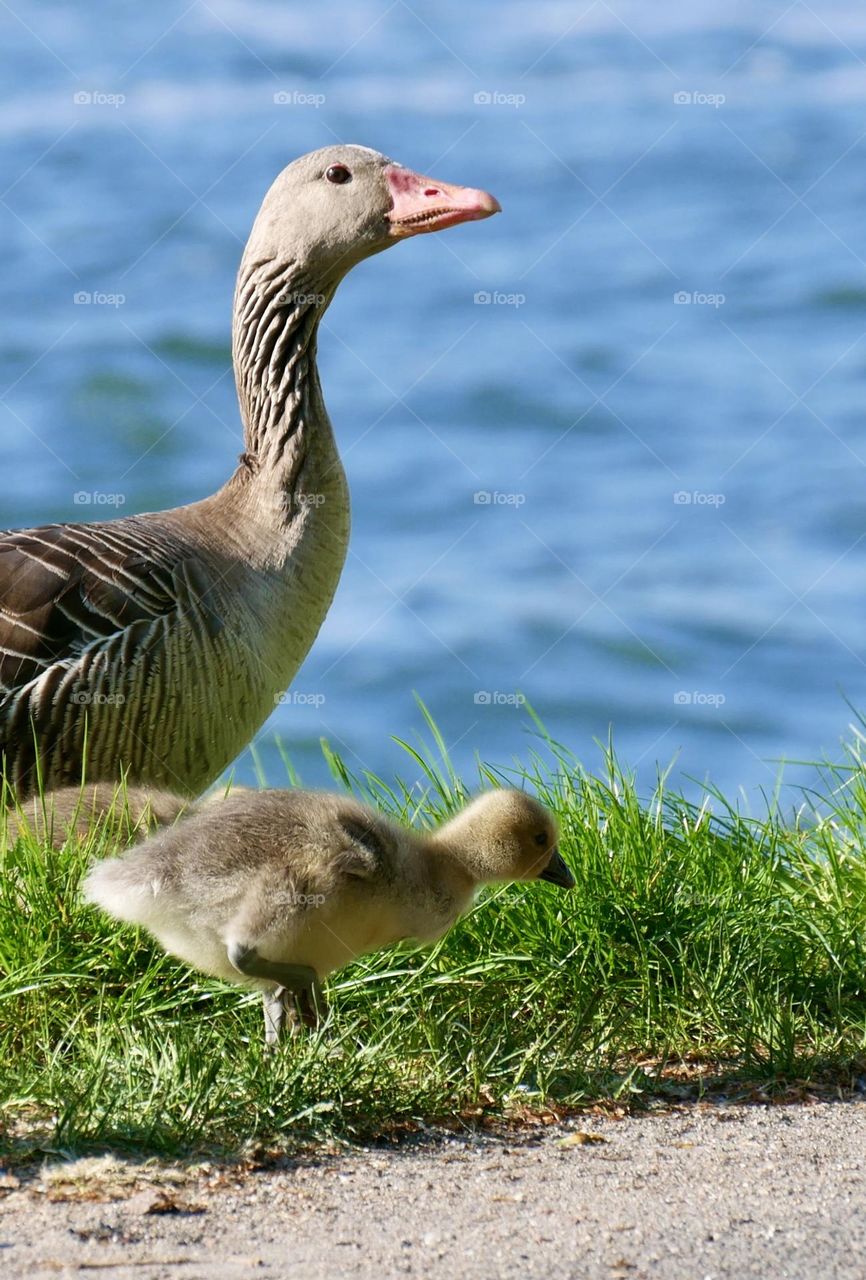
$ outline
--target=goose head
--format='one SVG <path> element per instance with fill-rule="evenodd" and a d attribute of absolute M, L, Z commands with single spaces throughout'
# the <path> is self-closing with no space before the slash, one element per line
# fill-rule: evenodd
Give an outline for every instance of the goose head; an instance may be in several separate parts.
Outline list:
<path fill-rule="evenodd" d="M 558 826 L 555 816 L 535 798 L 517 790 L 503 789 L 479 795 L 458 815 L 440 828 L 434 839 L 447 847 L 479 884 L 541 879 L 564 888 L 572 888 L 576 882 L 558 850 Z"/>
<path fill-rule="evenodd" d="M 246 256 L 255 260 L 267 259 L 296 264 L 300 272 L 325 284 L 336 283 L 356 263 L 406 238 L 485 217 L 501 210 L 498 201 L 485 191 L 448 184 L 416 173 L 373 150 L 357 145 L 333 145 L 305 155 L 285 167 L 267 193 L 253 229 Z"/>

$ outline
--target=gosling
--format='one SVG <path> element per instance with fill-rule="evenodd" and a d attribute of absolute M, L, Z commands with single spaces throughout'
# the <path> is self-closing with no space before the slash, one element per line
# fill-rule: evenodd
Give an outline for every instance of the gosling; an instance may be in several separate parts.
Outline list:
<path fill-rule="evenodd" d="M 463 811 L 430 834 L 407 829 L 351 799 L 329 793 L 267 790 L 233 794 L 187 817 L 120 856 L 92 867 L 84 883 L 84 897 L 121 921 L 144 926 L 171 953 L 207 974 L 262 990 L 266 1045 L 274 1045 L 288 1030 L 316 1026 L 327 1009 L 320 984 L 326 976 L 357 957 L 408 938 L 430 943 L 446 932 L 471 903 L 476 889 L 483 884 L 541 879 L 568 889 L 575 882 L 557 847 L 558 829 L 554 816 L 534 798 L 512 789 L 478 795 Z"/>
<path fill-rule="evenodd" d="M 95 784 L 54 789 L 44 795 L 31 797 L 19 807 L 10 807 L 0 814 L 0 845 L 10 846 L 27 831 L 48 847 L 59 851 L 71 836 L 83 841 L 98 826 L 110 835 L 114 843 L 128 844 L 142 839 L 160 827 L 172 825 L 182 815 L 191 815 L 203 807 L 221 803 L 229 792 L 224 787 L 195 802 L 170 792 L 103 782 Z M 235 786 L 230 794 L 243 794 L 251 789 Z"/>
<path fill-rule="evenodd" d="M 60 788 L 47 792 L 44 797 L 32 796 L 18 808 L 9 808 L 0 814 L 0 822 L 6 845 L 11 846 L 24 832 L 30 832 L 42 843 L 57 850 L 72 836 L 83 839 L 100 823 L 114 838 L 125 843 L 142 838 L 158 827 L 170 824 L 190 808 L 189 801 L 171 793 L 104 783 Z"/>

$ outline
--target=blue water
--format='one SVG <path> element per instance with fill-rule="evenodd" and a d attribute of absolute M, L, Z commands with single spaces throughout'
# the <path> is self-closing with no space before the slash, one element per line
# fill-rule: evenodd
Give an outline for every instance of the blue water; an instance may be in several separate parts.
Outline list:
<path fill-rule="evenodd" d="M 502 765 L 529 749 L 525 696 L 553 732 L 592 767 L 611 726 L 620 756 L 646 779 L 673 758 L 678 779 L 704 778 L 754 799 L 776 779 L 779 761 L 833 755 L 866 691 L 863 651 L 866 405 L 866 12 L 853 0 L 794 3 L 487 3 L 287 5 L 254 0 L 69 6 L 18 0 L 3 14 L 0 215 L 1 526 L 105 515 L 74 501 L 77 493 L 121 494 L 125 512 L 185 503 L 220 486 L 242 444 L 229 363 L 230 300 L 239 254 L 265 188 L 291 157 L 337 139 L 368 144 L 425 173 L 494 190 L 505 209 L 498 219 L 415 240 L 360 266 L 343 285 L 321 335 L 321 373 L 354 496 L 353 546 L 335 605 L 288 701 L 261 733 L 257 748 L 269 778 L 284 779 L 273 734 L 278 733 L 308 783 L 325 779 L 317 739 L 326 735 L 355 768 L 414 771 L 390 735 L 411 737 L 421 725 L 413 690 L 428 702 L 461 769 L 476 755 Z M 75 305 L 77 291 L 124 296 L 122 305 Z M 510 300 L 476 303 L 481 290 Z M 237 772 L 253 776 L 249 752 Z"/>

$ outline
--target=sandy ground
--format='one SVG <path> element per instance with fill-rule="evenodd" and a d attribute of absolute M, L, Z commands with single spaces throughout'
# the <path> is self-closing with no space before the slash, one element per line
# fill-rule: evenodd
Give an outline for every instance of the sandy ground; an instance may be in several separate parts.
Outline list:
<path fill-rule="evenodd" d="M 291 1280 L 415 1276 L 427 1280 L 490 1280 L 494 1278 L 715 1280 L 750 1277 L 821 1280 L 866 1278 L 866 1101 L 805 1106 L 694 1107 L 644 1118 L 578 1120 L 518 1137 L 433 1137 L 386 1150 L 361 1150 L 254 1172 L 207 1166 L 184 1170 L 176 1166 L 130 1165 L 108 1158 L 45 1166 L 28 1177 L 0 1176 L 0 1275 L 7 1277 L 107 1276 L 133 1280 L 286 1277 Z"/>

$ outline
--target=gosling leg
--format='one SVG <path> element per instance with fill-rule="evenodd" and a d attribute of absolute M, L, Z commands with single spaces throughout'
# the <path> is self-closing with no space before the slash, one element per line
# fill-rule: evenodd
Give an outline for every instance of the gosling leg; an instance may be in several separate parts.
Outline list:
<path fill-rule="evenodd" d="M 316 1028 L 325 1010 L 325 1005 L 321 988 L 317 988 L 318 998 L 314 997 L 312 986 L 293 992 L 284 987 L 277 987 L 263 993 L 263 1003 L 266 1045 L 273 1047 L 287 1034 L 294 1037 L 300 1034 L 303 1027 Z"/>
<path fill-rule="evenodd" d="M 289 993 L 283 987 L 276 987 L 263 993 L 263 1005 L 265 1029 L 265 1042 L 267 1046 L 272 1047 L 276 1046 L 285 1033 L 288 1019 L 290 1029 L 294 1034 L 295 1028 L 295 1021 L 292 1017 L 288 1004 Z"/>
<path fill-rule="evenodd" d="M 266 1044 L 275 1044 L 285 1033 L 287 1021 L 296 1026 L 298 1019 L 306 1026 L 315 1028 L 326 1009 L 326 1002 L 315 970 L 308 966 L 271 961 L 260 956 L 255 947 L 234 941 L 227 948 L 228 960 L 237 970 L 246 976 L 272 981 L 277 989 L 263 994 Z"/>

